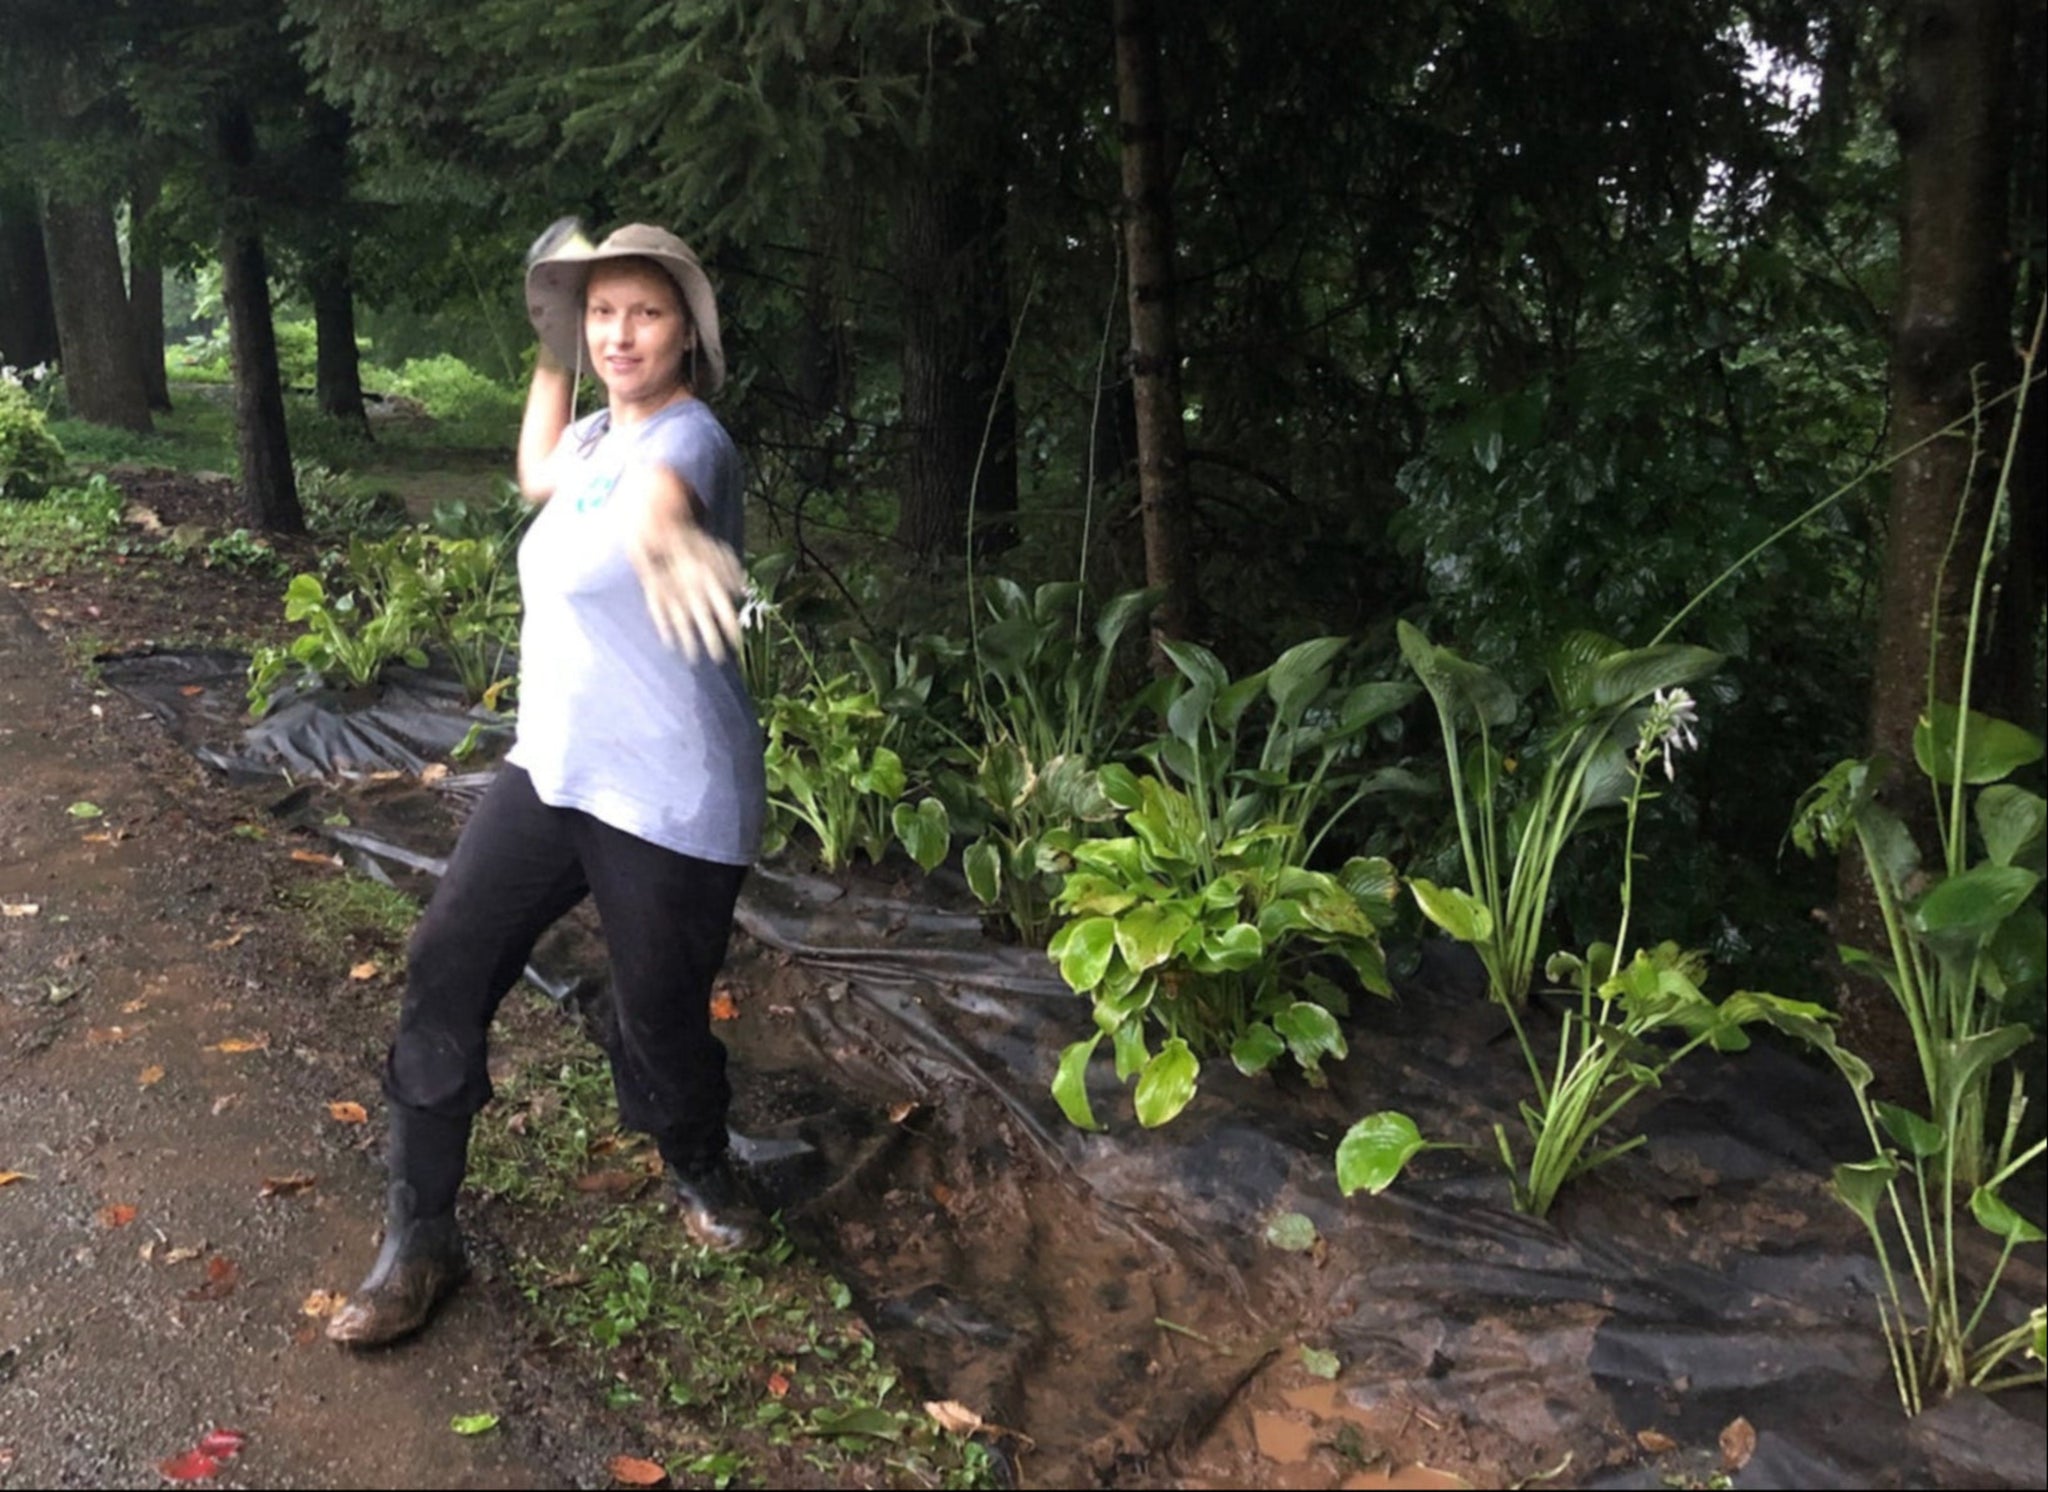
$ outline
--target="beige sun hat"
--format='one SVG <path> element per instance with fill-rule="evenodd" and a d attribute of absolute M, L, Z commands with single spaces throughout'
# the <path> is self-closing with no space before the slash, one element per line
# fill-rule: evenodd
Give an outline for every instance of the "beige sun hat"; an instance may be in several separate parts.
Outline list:
<path fill-rule="evenodd" d="M 588 358 L 583 349 L 582 316 L 584 290 L 591 265 L 602 261 L 630 257 L 648 258 L 665 270 L 677 285 L 697 335 L 692 357 L 693 391 L 700 396 L 715 394 L 724 382 L 725 371 L 715 294 L 700 261 L 684 241 L 662 228 L 639 223 L 621 226 L 595 246 L 567 219 L 568 230 L 535 257 L 526 273 L 526 301 L 530 319 L 544 344 L 566 368 L 588 368 Z"/>

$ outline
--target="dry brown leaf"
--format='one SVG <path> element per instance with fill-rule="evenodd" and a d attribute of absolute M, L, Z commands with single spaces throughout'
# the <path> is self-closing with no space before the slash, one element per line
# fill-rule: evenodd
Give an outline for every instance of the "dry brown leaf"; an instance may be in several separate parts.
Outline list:
<path fill-rule="evenodd" d="M 103 1028 L 90 1028 L 87 1033 L 87 1045 L 101 1045 L 116 1044 L 126 1039 L 131 1033 L 126 1028 L 118 1026 Z"/>
<path fill-rule="evenodd" d="M 429 763 L 419 774 L 419 781 L 424 785 L 433 785 L 444 781 L 450 774 L 450 770 L 445 763 Z"/>
<path fill-rule="evenodd" d="M 211 1114 L 217 1117 L 236 1105 L 239 1101 L 240 1095 L 236 1093 L 229 1093 L 216 1096 L 211 1106 Z"/>
<path fill-rule="evenodd" d="M 346 1296 L 339 1293 L 316 1289 L 306 1297 L 300 1308 L 303 1315 L 317 1319 L 326 1319 L 332 1317 L 346 1301 Z"/>
<path fill-rule="evenodd" d="M 252 1037 L 227 1038 L 203 1049 L 229 1054 L 238 1054 L 268 1049 L 269 1039 L 267 1033 L 259 1033 Z"/>
<path fill-rule="evenodd" d="M 290 852 L 290 859 L 302 863 L 337 869 L 342 867 L 342 861 L 336 856 L 302 848 L 293 848 Z"/>
<path fill-rule="evenodd" d="M 889 1120 L 895 1124 L 901 1124 L 920 1109 L 921 1105 L 916 1100 L 904 1100 L 891 1105 L 887 1111 Z"/>
<path fill-rule="evenodd" d="M 639 1189 L 647 1183 L 648 1177 L 643 1171 L 606 1170 L 573 1177 L 572 1184 L 575 1190 L 588 1194 L 623 1195 Z"/>
<path fill-rule="evenodd" d="M 923 1406 L 928 1415 L 946 1432 L 957 1435 L 970 1435 L 982 1429 L 985 1422 L 979 1414 L 967 1406 L 957 1401 L 928 1401 Z"/>
<path fill-rule="evenodd" d="M 137 1080 L 139 1087 L 146 1088 L 151 1087 L 160 1082 L 165 1075 L 165 1069 L 160 1065 L 153 1064 L 144 1068 L 140 1073 Z"/>
<path fill-rule="evenodd" d="M 167 1265 L 173 1265 L 188 1262 L 201 1256 L 206 1251 L 203 1246 L 181 1246 L 172 1248 L 164 1254 L 161 1262 Z"/>
<path fill-rule="evenodd" d="M 738 1019 L 739 1013 L 737 1002 L 729 992 L 722 991 L 715 994 L 710 1002 L 710 1014 L 713 1021 L 730 1021 Z"/>
<path fill-rule="evenodd" d="M 29 1174 L 10 1170 L 8 1171 L 0 1171 L 0 1186 L 10 1185 L 25 1180 L 34 1179 Z"/>
<path fill-rule="evenodd" d="M 1739 1416 L 1720 1431 L 1719 1442 L 1724 1470 L 1732 1473 L 1740 1470 L 1749 1463 L 1757 1447 L 1757 1433 L 1746 1417 Z"/>
<path fill-rule="evenodd" d="M 1645 1429 L 1638 1432 L 1635 1437 L 1639 1445 L 1645 1452 L 1655 1455 L 1660 1455 L 1675 1451 L 1679 1444 L 1670 1436 L 1656 1429 Z"/>
<path fill-rule="evenodd" d="M 349 969 L 349 980 L 360 982 L 375 978 L 382 972 L 381 967 L 375 960 L 365 960 L 354 965 Z"/>
<path fill-rule="evenodd" d="M 786 1397 L 792 1386 L 792 1380 L 779 1369 L 772 1370 L 766 1381 L 766 1387 L 772 1398 L 779 1399 Z"/>
<path fill-rule="evenodd" d="M 163 532 L 165 527 L 156 511 L 147 505 L 137 502 L 131 502 L 123 511 L 123 522 L 139 527 L 145 534 L 155 534 Z"/>
<path fill-rule="evenodd" d="M 205 686 L 195 684 L 180 687 L 180 695 L 186 697 L 196 697 L 205 693 Z"/>
<path fill-rule="evenodd" d="M 621 1454 L 611 1457 L 606 1464 L 608 1472 L 617 1484 L 635 1487 L 654 1487 L 667 1480 L 667 1470 L 659 1463 L 646 1459 Z"/>
<path fill-rule="evenodd" d="M 205 1282 L 186 1292 L 184 1298 L 191 1301 L 207 1301 L 223 1299 L 234 1291 L 240 1271 L 233 1260 L 216 1254 L 207 1261 Z"/>
<path fill-rule="evenodd" d="M 362 1104 L 353 1101 L 329 1102 L 327 1108 L 331 1118 L 338 1122 L 346 1124 L 363 1124 L 367 1122 L 368 1115 Z"/>
<path fill-rule="evenodd" d="M 259 1196 L 265 1198 L 294 1195 L 312 1187 L 316 1181 L 315 1175 L 308 1172 L 296 1172 L 285 1176 L 265 1178 L 259 1190 Z"/>
<path fill-rule="evenodd" d="M 11 918 L 20 918 L 38 915 L 40 911 L 40 904 L 25 902 L 0 902 L 0 916 Z"/>
<path fill-rule="evenodd" d="M 120 1008 L 123 1014 L 137 1014 L 146 1008 L 148 1003 L 147 997 L 139 997 L 123 1004 Z"/>
<path fill-rule="evenodd" d="M 111 1229 L 124 1227 L 132 1223 L 137 1215 L 137 1208 L 131 1204 L 106 1204 L 95 1213 L 97 1219 L 103 1227 Z"/>
<path fill-rule="evenodd" d="M 221 951 L 238 945 L 246 936 L 251 929 L 245 926 L 235 928 L 231 933 L 220 939 L 209 942 L 207 946 L 209 951 Z"/>

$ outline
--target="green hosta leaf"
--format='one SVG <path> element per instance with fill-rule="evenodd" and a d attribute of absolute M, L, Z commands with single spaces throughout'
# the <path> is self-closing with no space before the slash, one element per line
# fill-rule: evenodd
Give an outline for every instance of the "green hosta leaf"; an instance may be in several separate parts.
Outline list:
<path fill-rule="evenodd" d="M 1190 959 L 1192 966 L 1200 973 L 1236 972 L 1256 965 L 1264 958 L 1266 945 L 1257 927 L 1250 924 L 1237 923 L 1203 939 L 1201 952 Z"/>
<path fill-rule="evenodd" d="M 1088 992 L 1101 982 L 1115 951 L 1116 939 L 1116 922 L 1109 917 L 1093 916 L 1068 924 L 1057 933 L 1059 953 L 1055 956 L 1063 978 L 1076 992 Z"/>
<path fill-rule="evenodd" d="M 285 600 L 285 616 L 288 621 L 302 621 L 325 606 L 325 592 L 318 578 L 310 574 L 298 574 L 292 579 L 287 588 Z"/>
<path fill-rule="evenodd" d="M 1989 936 L 2005 918 L 2023 904 L 2041 879 L 2031 871 L 2015 865 L 1981 864 L 1935 885 L 1912 909 L 1910 921 L 1922 933 L 1950 933 L 1979 938 Z"/>
<path fill-rule="evenodd" d="M 1464 891 L 1454 888 L 1441 888 L 1424 878 L 1410 877 L 1407 885 L 1425 915 L 1454 939 L 1469 944 L 1483 944 L 1492 938 L 1494 930 L 1493 917 L 1485 904 Z"/>
<path fill-rule="evenodd" d="M 1264 1235 L 1268 1244 L 1285 1252 L 1302 1253 L 1314 1248 L 1320 1237 L 1314 1223 L 1305 1213 L 1289 1212 L 1278 1215 L 1269 1222 Z"/>
<path fill-rule="evenodd" d="M 1624 651 L 1624 645 L 1615 639 L 1587 629 L 1568 632 L 1551 651 L 1546 670 L 1553 695 L 1566 715 L 1579 715 L 1593 705 L 1594 667 L 1605 659 Z"/>
<path fill-rule="evenodd" d="M 1233 1043 L 1230 1053 L 1231 1059 L 1238 1070 L 1248 1076 L 1254 1076 L 1263 1071 L 1287 1049 L 1286 1043 L 1271 1026 L 1263 1022 L 1252 1022 Z"/>
<path fill-rule="evenodd" d="M 1227 671 L 1213 653 L 1197 644 L 1165 638 L 1161 643 L 1162 650 L 1194 688 L 1205 690 L 1211 698 L 1228 687 L 1230 681 Z"/>
<path fill-rule="evenodd" d="M 1593 664 L 1589 684 L 1592 703 L 1601 708 L 1630 704 L 1656 691 L 1696 682 L 1716 672 L 1724 661 L 1721 654 L 1702 648 L 1679 644 L 1658 644 L 1609 656 Z"/>
<path fill-rule="evenodd" d="M 1272 1024 L 1303 1069 L 1311 1074 L 1317 1074 L 1323 1057 L 1341 1059 L 1348 1055 L 1348 1047 L 1337 1023 L 1331 1013 L 1319 1005 L 1304 1001 L 1297 1001 L 1272 1016 Z"/>
<path fill-rule="evenodd" d="M 1341 1362 L 1336 1353 L 1302 1344 L 1299 1351 L 1301 1364 L 1306 1372 L 1319 1379 L 1334 1380 L 1341 1370 Z"/>
<path fill-rule="evenodd" d="M 986 906 L 997 902 L 1001 893 L 1001 856 L 998 846 L 986 837 L 970 845 L 963 854 L 963 868 L 970 890 Z"/>
<path fill-rule="evenodd" d="M 1995 993 L 2001 996 L 2040 985 L 2048 976 L 2048 920 L 2040 909 L 2030 905 L 2021 908 L 1998 927 L 1986 950 L 1993 966 L 1995 980 L 1987 978 L 1987 985 L 1996 984 Z"/>
<path fill-rule="evenodd" d="M 1278 718 L 1285 721 L 1298 720 L 1310 702 L 1327 687 L 1329 665 L 1349 640 L 1340 636 L 1326 636 L 1299 643 L 1285 650 L 1268 669 L 1267 691 L 1274 703 Z"/>
<path fill-rule="evenodd" d="M 1161 1126 L 1176 1117 L 1193 1098 L 1200 1065 L 1184 1040 L 1174 1036 L 1145 1066 L 1139 1077 L 1134 1096 L 1134 1104 L 1140 1123 L 1149 1128 Z"/>
<path fill-rule="evenodd" d="M 1115 938 L 1117 949 L 1128 966 L 1139 971 L 1149 969 L 1163 962 L 1172 955 L 1175 945 L 1192 924 L 1194 919 L 1179 908 L 1154 904 L 1139 904 L 1115 921 Z"/>
<path fill-rule="evenodd" d="M 1347 1197 L 1361 1190 L 1375 1195 L 1383 1191 L 1396 1180 L 1410 1159 L 1427 1146 L 1412 1119 L 1397 1111 L 1382 1111 L 1366 1116 L 1352 1125 L 1340 1142 L 1336 1156 L 1337 1178 L 1341 1193 Z"/>
<path fill-rule="evenodd" d="M 902 1439 L 904 1431 L 904 1416 L 873 1406 L 857 1406 L 840 1410 L 821 1408 L 813 1412 L 809 1427 L 810 1433 L 833 1438 L 864 1437 L 894 1442 Z"/>
<path fill-rule="evenodd" d="M 999 739 L 990 743 L 979 764 L 977 784 L 983 796 L 1001 813 L 1007 815 L 1023 802 L 1032 779 L 1030 764 L 1022 748 L 1010 739 Z"/>
<path fill-rule="evenodd" d="M 2048 824 L 2048 803 L 2039 796 L 2011 784 L 2000 783 L 1986 788 L 1976 797 L 1974 813 L 1989 858 L 1997 866 L 2010 866 L 2028 848 L 2041 839 Z"/>
<path fill-rule="evenodd" d="M 1372 681 L 1358 685 L 1348 693 L 1339 709 L 1338 731 L 1344 737 L 1352 736 L 1381 719 L 1401 709 L 1414 700 L 1419 692 L 1415 685 L 1398 681 Z"/>
<path fill-rule="evenodd" d="M 950 843 L 949 818 L 943 805 L 936 798 L 926 797 L 913 808 L 908 803 L 898 803 L 892 811 L 891 822 L 898 839 L 920 868 L 929 872 L 945 859 Z"/>
<path fill-rule="evenodd" d="M 1580 806 L 1583 811 L 1591 811 L 1624 802 L 1633 786 L 1634 777 L 1629 748 L 1621 741 L 1611 736 L 1599 743 L 1590 753 L 1580 788 Z"/>
<path fill-rule="evenodd" d="M 1143 1021 L 1126 1019 L 1117 1025 L 1112 1035 L 1116 1074 L 1120 1082 L 1127 1082 L 1142 1069 L 1151 1056 L 1145 1042 Z"/>
<path fill-rule="evenodd" d="M 1067 1119 L 1078 1128 L 1094 1131 L 1101 1128 L 1093 1114 L 1086 1087 L 1085 1072 L 1101 1038 L 1097 1035 L 1071 1044 L 1063 1049 L 1051 1087 L 1052 1094 Z"/>
<path fill-rule="evenodd" d="M 2025 1025 L 2011 1024 L 1957 1040 L 1942 1040 L 1934 1044 L 1934 1109 L 1937 1114 L 1949 1114 L 1988 1069 L 2020 1050 L 2033 1039 L 2033 1032 Z"/>
<path fill-rule="evenodd" d="M 500 1422 L 498 1414 L 485 1412 L 473 1414 L 457 1414 L 450 1419 L 450 1429 L 458 1435 L 475 1436 L 487 1433 L 495 1429 Z"/>
<path fill-rule="evenodd" d="M 1104 606 L 1095 624 L 1095 636 L 1104 655 L 1112 651 L 1126 630 L 1158 604 L 1165 594 L 1163 586 L 1121 593 Z"/>
<path fill-rule="evenodd" d="M 1880 1157 L 1866 1162 L 1837 1165 L 1833 1173 L 1833 1186 L 1839 1198 L 1870 1228 L 1877 1228 L 1877 1211 L 1899 1170 L 1897 1163 L 1889 1158 Z"/>
<path fill-rule="evenodd" d="M 1235 681 L 1217 694 L 1210 714 L 1215 726 L 1227 735 L 1235 732 L 1246 710 L 1262 694 L 1269 675 L 1269 671 L 1262 671 Z"/>
<path fill-rule="evenodd" d="M 881 746 L 875 748 L 866 769 L 855 777 L 854 785 L 865 793 L 891 799 L 900 798 L 907 781 L 907 775 L 900 756 L 891 748 Z"/>
<path fill-rule="evenodd" d="M 1947 1147 L 1948 1137 L 1942 1126 L 1898 1105 L 1879 1100 L 1874 1106 L 1882 1128 L 1906 1153 L 1917 1159 L 1925 1159 L 1938 1155 Z"/>
<path fill-rule="evenodd" d="M 98 805 L 86 800 L 80 800 L 69 805 L 66 811 L 69 816 L 79 819 L 95 819 L 103 816 L 104 810 Z"/>
<path fill-rule="evenodd" d="M 2041 1242 L 2045 1236 L 2043 1230 L 2007 1204 L 1994 1190 L 1978 1187 L 1971 1193 L 1970 1204 L 1972 1212 L 1979 1223 L 2001 1239 L 2017 1245 Z"/>
<path fill-rule="evenodd" d="M 2018 726 L 1974 710 L 1962 713 L 1952 704 L 1938 704 L 1916 726 L 1913 741 L 1914 755 L 1922 771 L 1939 783 L 1953 783 L 1959 773 L 1965 783 L 1980 784 L 1998 782 L 2018 768 L 2043 759 L 2043 740 Z"/>
<path fill-rule="evenodd" d="M 1397 623 L 1397 633 L 1403 656 L 1442 710 L 1455 721 L 1462 714 L 1490 728 L 1509 724 L 1519 711 L 1519 701 L 1513 690 L 1491 670 L 1465 660 L 1447 648 L 1436 647 L 1413 625 L 1403 621 Z"/>
<path fill-rule="evenodd" d="M 1128 811 L 1141 807 L 1145 800 L 1137 775 L 1121 763 L 1109 763 L 1098 770 L 1098 783 L 1107 799 L 1118 809 Z"/>

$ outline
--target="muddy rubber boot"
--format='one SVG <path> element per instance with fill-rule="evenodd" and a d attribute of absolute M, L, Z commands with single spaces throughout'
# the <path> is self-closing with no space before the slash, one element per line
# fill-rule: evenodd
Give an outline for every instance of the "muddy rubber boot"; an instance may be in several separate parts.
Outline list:
<path fill-rule="evenodd" d="M 455 1290 L 467 1273 L 467 1264 L 453 1210 L 429 1217 L 416 1216 L 414 1188 L 406 1182 L 394 1182 L 389 1189 L 387 1220 L 383 1245 L 371 1271 L 345 1305 L 330 1320 L 325 1333 L 330 1340 L 350 1346 L 369 1347 L 396 1341 L 424 1327 L 439 1303 Z"/>
<path fill-rule="evenodd" d="M 767 1220 L 728 1155 L 722 1154 L 713 1159 L 670 1168 L 670 1176 L 686 1233 L 696 1244 L 718 1254 L 733 1254 L 757 1250 L 768 1238 Z"/>

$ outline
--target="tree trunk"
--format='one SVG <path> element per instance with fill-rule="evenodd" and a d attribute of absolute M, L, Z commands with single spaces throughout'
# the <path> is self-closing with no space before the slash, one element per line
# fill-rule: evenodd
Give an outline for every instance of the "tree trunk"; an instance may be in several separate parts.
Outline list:
<path fill-rule="evenodd" d="M 1156 10 L 1152 0 L 1113 0 L 1123 196 L 1122 207 L 1141 511 L 1148 584 L 1165 588 L 1163 600 L 1153 614 L 1154 667 L 1165 667 L 1158 642 L 1188 637 L 1197 603 L 1174 298 L 1174 237 L 1165 146 Z"/>
<path fill-rule="evenodd" d="M 229 320 L 234 377 L 236 426 L 244 513 L 252 529 L 299 534 L 306 530 L 291 466 L 265 255 L 252 201 L 238 190 L 254 160 L 254 131 L 245 109 L 229 104 L 216 120 L 217 144 L 231 184 L 223 200 L 224 216 L 221 246 L 223 304 Z"/>
<path fill-rule="evenodd" d="M 2009 105 L 2006 77 L 2015 34 L 2013 0 L 1917 0 L 1908 8 L 1902 82 L 1893 117 L 1903 156 L 1900 289 L 1893 322 L 1892 449 L 1906 452 L 1893 468 L 1870 714 L 1871 750 L 1896 765 L 1887 799 L 1912 825 L 1925 853 L 1935 849 L 1926 794 L 1913 762 L 1912 735 L 1926 702 L 1930 645 L 1936 647 L 1935 694 L 1952 702 L 1959 694 L 1969 599 L 2004 422 L 1995 420 L 1973 485 L 1967 437 L 1919 443 L 1971 411 L 1975 369 L 1989 394 L 2003 387 L 2011 370 L 2010 280 L 2006 269 Z M 1840 1004 L 1846 1038 L 1868 1054 L 1895 1089 L 1911 1090 L 1911 1044 L 1896 1003 L 1881 984 L 1844 977 Z M 1861 948 L 1884 948 L 1882 926 L 1859 853 L 1844 856 L 1835 929 L 1838 941 Z M 1960 507 L 1961 532 L 1951 551 Z"/>
<path fill-rule="evenodd" d="M 32 192 L 9 190 L 0 192 L 0 364 L 24 368 L 59 362 L 60 345 L 42 231 Z"/>
<path fill-rule="evenodd" d="M 356 341 L 353 288 L 348 245 L 344 244 L 308 269 L 308 286 L 316 321 L 316 403 L 321 413 L 349 425 L 367 437 L 369 426 L 360 378 L 360 361 Z"/>
<path fill-rule="evenodd" d="M 136 358 L 150 409 L 162 411 L 171 410 L 165 356 L 163 270 L 160 257 L 150 243 L 147 225 L 159 197 L 159 184 L 152 174 L 135 191 L 132 198 L 129 267 L 131 320 Z"/>
<path fill-rule="evenodd" d="M 63 201 L 54 197 L 43 206 L 43 232 L 67 395 L 75 415 L 87 421 L 145 433 L 153 429 L 146 392 L 134 354 L 129 312 L 112 210 L 105 201 Z"/>
<path fill-rule="evenodd" d="M 960 172 L 912 177 L 901 218 L 905 331 L 901 365 L 904 433 L 908 441 L 906 476 L 895 538 L 920 558 L 963 551 L 971 508 L 986 553 L 991 519 L 1014 513 L 1016 505 L 1015 398 L 1003 374 L 1008 342 L 1006 259 L 1002 244 L 1001 180 Z"/>

